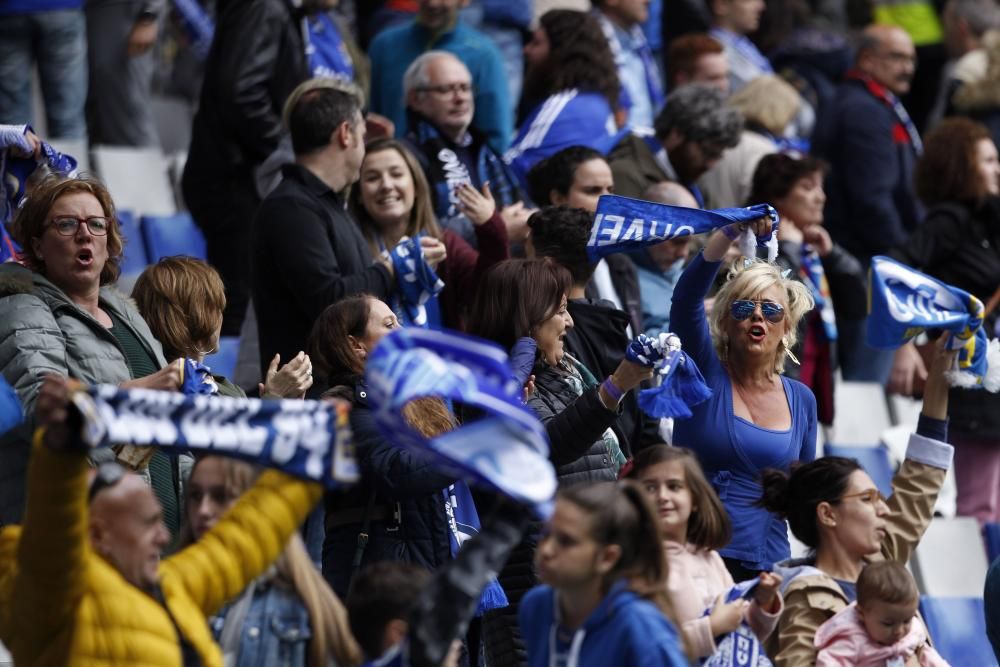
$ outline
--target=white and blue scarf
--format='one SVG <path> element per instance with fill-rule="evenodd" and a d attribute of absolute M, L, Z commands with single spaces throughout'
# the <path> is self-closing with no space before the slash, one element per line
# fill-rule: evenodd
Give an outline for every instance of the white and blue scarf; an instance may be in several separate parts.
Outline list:
<path fill-rule="evenodd" d="M 344 81 L 353 81 L 355 74 L 353 62 L 344 40 L 337 25 L 326 11 L 321 11 L 312 16 L 303 17 L 303 41 L 305 45 L 305 53 L 312 76 L 333 78 Z"/>
<path fill-rule="evenodd" d="M 666 418 L 684 419 L 692 416 L 691 407 L 699 404 L 711 397 L 712 392 L 693 360 L 681 348 L 680 338 L 673 333 L 662 333 L 654 338 L 641 334 L 626 348 L 625 359 L 655 370 L 661 378 L 659 386 L 639 391 L 637 398 L 638 406 L 649 416 L 657 419 Z"/>
<path fill-rule="evenodd" d="M 203 61 L 207 59 L 214 36 L 215 25 L 211 18 L 197 0 L 174 0 L 173 5 L 181 20 L 182 26 L 190 41 L 190 48 L 199 61 Z"/>
<path fill-rule="evenodd" d="M 647 91 L 653 116 L 657 114 L 663 105 L 665 98 L 658 68 L 654 59 L 652 50 L 640 26 L 636 25 L 627 31 L 630 40 L 635 46 L 634 50 L 642 62 L 644 71 Z M 624 67 L 624 55 L 622 46 L 619 42 L 614 25 L 602 12 L 596 10 L 595 15 L 601 27 L 613 56 L 618 73 L 622 72 Z M 626 87 L 622 84 L 620 88 L 619 105 L 629 110 L 633 104 Z"/>
<path fill-rule="evenodd" d="M 759 204 L 743 208 L 705 210 L 667 205 L 615 195 L 604 195 L 600 197 L 587 249 L 590 259 L 594 262 L 607 255 L 639 249 L 673 239 L 705 233 L 735 223 L 748 223 L 764 217 L 770 217 L 771 233 L 756 240 L 748 227 L 740 238 L 741 253 L 753 258 L 758 241 L 764 241 L 768 248 L 768 261 L 774 261 L 778 249 L 776 232 L 779 220 L 776 210 L 768 204 Z"/>
<path fill-rule="evenodd" d="M 887 257 L 876 256 L 872 259 L 869 281 L 869 314 L 867 328 L 867 341 L 873 348 L 896 349 L 927 329 L 942 330 L 949 333 L 947 348 L 960 351 L 949 376 L 951 385 L 972 388 L 984 388 L 991 392 L 1000 391 L 1000 342 L 989 340 L 983 327 L 984 307 L 979 299 L 965 291 L 946 284 Z"/>
<path fill-rule="evenodd" d="M 140 446 L 156 446 L 166 451 L 184 452 L 190 450 L 241 459 L 257 465 L 278 469 L 288 474 L 322 484 L 331 490 L 356 482 L 359 476 L 349 424 L 349 406 L 342 404 L 335 407 L 325 402 L 296 400 L 268 400 L 121 388 L 109 385 L 96 385 L 74 393 L 72 399 L 84 419 L 83 440 L 91 447 L 104 447 L 125 443 Z"/>
<path fill-rule="evenodd" d="M 821 317 L 824 340 L 828 342 L 833 342 L 837 340 L 838 336 L 835 313 L 828 283 L 822 262 L 817 252 L 807 245 L 803 245 L 802 250 L 801 272 L 805 284 L 809 287 L 814 299 L 815 305 Z"/>
<path fill-rule="evenodd" d="M 422 327 L 428 326 L 427 303 L 432 297 L 436 297 L 444 288 L 444 283 L 425 260 L 419 239 L 425 235 L 421 232 L 414 237 L 405 237 L 387 253 L 393 263 L 397 284 L 399 288 L 400 304 L 404 311 L 406 320 L 414 325 Z"/>

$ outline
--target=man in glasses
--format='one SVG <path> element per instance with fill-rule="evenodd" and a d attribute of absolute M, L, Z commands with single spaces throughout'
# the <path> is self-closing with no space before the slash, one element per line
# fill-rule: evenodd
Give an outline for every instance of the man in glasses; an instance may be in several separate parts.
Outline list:
<path fill-rule="evenodd" d="M 202 666 L 222 665 L 222 656 L 210 633 L 206 618 L 239 593 L 274 561 L 322 492 L 319 485 L 298 481 L 276 471 L 267 471 L 220 522 L 197 543 L 164 560 L 159 555 L 169 541 L 158 499 L 139 477 L 112 464 L 101 466 L 88 484 L 87 448 L 80 441 L 80 420 L 70 402 L 70 383 L 64 378 L 47 376 L 36 403 L 36 430 L 28 474 L 28 502 L 23 524 L 0 530 L 0 637 L 18 664 L 128 664 Z"/>
<path fill-rule="evenodd" d="M 469 0 L 418 0 L 416 14 L 413 20 L 385 30 L 374 39 L 368 49 L 372 68 L 370 109 L 387 117 L 394 122 L 400 135 L 407 131 L 406 108 L 409 100 L 404 100 L 404 72 L 421 55 L 433 49 L 452 53 L 474 73 L 476 118 L 475 126 L 487 139 L 492 148 L 499 152 L 506 150 L 512 132 L 514 103 L 510 100 L 502 57 L 493 43 L 486 35 L 460 22 L 459 10 L 469 4 Z"/>
<path fill-rule="evenodd" d="M 478 245 L 472 222 L 458 208 L 457 188 L 467 182 L 480 191 L 487 182 L 506 225 L 510 242 L 523 241 L 530 212 L 524 206 L 513 174 L 485 136 L 472 124 L 478 111 L 476 89 L 473 76 L 462 60 L 445 51 L 430 51 L 417 57 L 407 69 L 403 79 L 404 94 L 410 121 L 407 139 L 425 172 L 431 187 L 435 214 L 442 225 L 457 233 L 473 247 Z"/>

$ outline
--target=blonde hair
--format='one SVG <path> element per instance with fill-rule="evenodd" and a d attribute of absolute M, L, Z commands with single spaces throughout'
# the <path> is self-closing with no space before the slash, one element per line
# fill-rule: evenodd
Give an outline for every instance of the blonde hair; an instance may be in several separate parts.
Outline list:
<path fill-rule="evenodd" d="M 781 135 L 798 113 L 802 102 L 801 97 L 795 88 L 776 75 L 763 75 L 756 78 L 729 98 L 728 104 L 742 113 L 747 122 L 761 126 L 774 135 Z"/>
<path fill-rule="evenodd" d="M 162 344 L 165 357 L 169 361 L 182 357 L 198 357 L 211 353 L 218 344 L 216 335 L 222 322 L 226 301 L 223 282 L 215 269 L 203 261 L 189 257 L 178 256 L 164 258 L 144 270 L 137 280 L 132 292 L 137 308 L 156 339 Z"/>
<path fill-rule="evenodd" d="M 729 317 L 732 303 L 737 300 L 753 298 L 773 286 L 780 286 L 784 292 L 788 304 L 785 310 L 785 333 L 776 353 L 773 369 L 779 373 L 783 372 L 786 358 L 797 341 L 799 320 L 814 307 L 814 300 L 808 288 L 797 280 L 782 278 L 782 270 L 777 266 L 757 259 L 747 264 L 742 257 L 732 265 L 726 282 L 716 295 L 709 321 L 714 347 L 719 359 L 725 363 L 728 359 L 729 340 L 725 330 L 725 321 Z"/>
<path fill-rule="evenodd" d="M 326 667 L 331 656 L 338 665 L 349 666 L 358 665 L 363 662 L 363 654 L 350 630 L 346 608 L 329 586 L 310 558 L 300 535 L 296 532 L 274 564 L 278 579 L 290 587 L 300 599 L 308 611 L 311 633 L 308 662 L 309 667 Z M 250 464 L 226 457 L 216 457 L 222 464 L 228 503 L 233 501 L 250 488 L 257 476 L 257 471 Z M 185 520 L 178 537 L 179 549 L 195 542 L 194 536 L 184 511 Z M 198 459 L 191 471 L 192 476 L 196 469 L 210 455 Z M 185 510 L 191 498 L 188 494 L 185 499 Z"/>

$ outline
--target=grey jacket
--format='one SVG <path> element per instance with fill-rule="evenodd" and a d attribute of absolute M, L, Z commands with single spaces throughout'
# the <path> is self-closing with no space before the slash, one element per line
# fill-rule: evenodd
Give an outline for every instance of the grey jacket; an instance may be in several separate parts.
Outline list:
<path fill-rule="evenodd" d="M 51 373 L 70 377 L 89 383 L 119 384 L 132 378 L 124 353 L 112 334 L 94 318 L 73 303 L 66 294 L 43 276 L 17 264 L 0 264 L 0 372 L 17 393 L 28 418 L 24 424 L 0 438 L 0 525 L 20 521 L 24 502 L 24 485 L 33 421 L 34 405 L 45 375 Z M 128 298 L 113 288 L 105 287 L 100 290 L 100 305 L 105 311 L 118 316 L 145 345 L 159 367 L 166 365 L 161 346 Z"/>

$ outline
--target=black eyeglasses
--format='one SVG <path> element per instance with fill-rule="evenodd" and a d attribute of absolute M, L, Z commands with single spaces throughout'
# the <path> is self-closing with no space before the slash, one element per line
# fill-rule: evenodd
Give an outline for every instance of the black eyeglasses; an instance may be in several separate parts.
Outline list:
<path fill-rule="evenodd" d="M 108 218 L 96 216 L 87 218 L 78 218 L 71 216 L 60 216 L 55 218 L 50 222 L 50 226 L 56 229 L 57 233 L 64 236 L 72 236 L 76 234 L 79 228 L 80 224 L 85 224 L 92 235 L 97 236 L 103 236 L 107 234 L 110 224 Z"/>
<path fill-rule="evenodd" d="M 733 301 L 731 308 L 731 316 L 738 321 L 742 321 L 751 317 L 759 304 L 764 318 L 771 323 L 776 323 L 782 321 L 785 314 L 783 306 L 777 303 L 770 301 L 760 301 L 742 299 Z"/>
<path fill-rule="evenodd" d="M 428 86 L 423 86 L 417 89 L 421 92 L 428 92 L 433 93 L 442 97 L 449 96 L 459 93 L 467 94 L 470 93 L 475 94 L 476 90 L 472 83 L 458 83 L 446 85 Z"/>
<path fill-rule="evenodd" d="M 88 504 L 92 502 L 95 497 L 100 491 L 114 486 L 122 480 L 126 473 L 125 469 L 117 463 L 113 462 L 105 462 L 98 465 L 95 476 L 90 486 L 88 494 Z"/>

